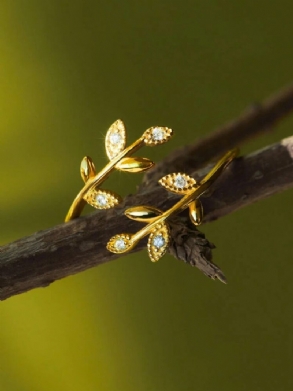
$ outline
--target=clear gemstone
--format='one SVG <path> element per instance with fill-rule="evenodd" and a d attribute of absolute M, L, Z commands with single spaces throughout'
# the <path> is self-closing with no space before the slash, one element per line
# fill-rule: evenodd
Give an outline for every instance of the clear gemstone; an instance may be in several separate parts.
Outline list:
<path fill-rule="evenodd" d="M 179 175 L 177 175 L 174 181 L 175 186 L 178 188 L 183 189 L 186 185 L 186 181 L 183 176 Z"/>
<path fill-rule="evenodd" d="M 107 199 L 107 197 L 105 195 L 101 194 L 100 194 L 96 196 L 96 200 L 98 204 L 98 205 L 102 206 L 106 206 L 108 202 Z"/>
<path fill-rule="evenodd" d="M 116 133 L 112 133 L 110 136 L 110 140 L 111 144 L 119 144 L 121 142 L 122 138 L 122 137 L 119 133 L 115 132 Z"/>
<path fill-rule="evenodd" d="M 160 248 L 164 246 L 165 244 L 165 240 L 162 235 L 156 235 L 153 240 L 153 244 L 156 248 Z"/>
<path fill-rule="evenodd" d="M 157 127 L 152 130 L 152 136 L 153 140 L 158 141 L 162 141 L 164 139 L 165 135 L 165 133 L 161 128 Z"/>
<path fill-rule="evenodd" d="M 122 250 L 126 249 L 126 244 L 124 240 L 120 238 L 121 239 L 118 239 L 116 240 L 114 245 L 115 247 L 118 251 L 122 251 Z"/>

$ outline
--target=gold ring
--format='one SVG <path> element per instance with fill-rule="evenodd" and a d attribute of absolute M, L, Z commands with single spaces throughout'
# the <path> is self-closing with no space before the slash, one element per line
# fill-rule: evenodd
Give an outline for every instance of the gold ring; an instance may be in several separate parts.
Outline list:
<path fill-rule="evenodd" d="M 117 254 L 124 253 L 135 247 L 140 240 L 149 234 L 148 245 L 148 253 L 151 261 L 156 262 L 165 254 L 170 243 L 171 238 L 169 225 L 166 220 L 188 208 L 191 221 L 196 225 L 201 224 L 203 216 L 203 211 L 201 202 L 199 198 L 214 182 L 221 174 L 225 168 L 238 154 L 238 149 L 234 149 L 229 151 L 221 158 L 207 175 L 198 183 L 191 177 L 183 173 L 170 174 L 160 179 L 159 183 L 168 190 L 177 194 L 185 195 L 184 197 L 168 210 L 164 212 L 156 208 L 148 206 L 139 206 L 127 209 L 124 213 L 128 218 L 149 224 L 135 234 L 127 233 L 119 234 L 112 237 L 107 244 L 107 249 L 112 252 Z"/>
<path fill-rule="evenodd" d="M 165 143 L 172 137 L 173 133 L 172 129 L 166 127 L 154 126 L 146 130 L 140 138 L 126 148 L 126 130 L 123 121 L 117 119 L 108 130 L 105 139 L 105 145 L 107 156 L 111 161 L 97 174 L 93 161 L 90 157 L 84 157 L 81 163 L 80 172 L 85 184 L 74 200 L 65 218 L 66 222 L 78 217 L 87 203 L 98 209 L 109 209 L 120 203 L 122 200 L 120 196 L 111 191 L 100 189 L 100 185 L 105 181 L 114 169 L 134 173 L 145 171 L 151 168 L 154 164 L 150 159 L 139 157 L 128 157 L 144 145 L 149 146 L 154 146 Z"/>

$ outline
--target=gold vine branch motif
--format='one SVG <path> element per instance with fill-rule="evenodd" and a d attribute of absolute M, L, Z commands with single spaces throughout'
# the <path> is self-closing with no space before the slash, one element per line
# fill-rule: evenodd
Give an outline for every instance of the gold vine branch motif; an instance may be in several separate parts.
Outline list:
<path fill-rule="evenodd" d="M 126 131 L 125 126 L 122 120 L 116 120 L 110 127 L 107 132 L 105 139 L 105 147 L 107 155 L 110 161 L 98 174 L 91 158 L 87 156 L 83 158 L 80 168 L 81 176 L 85 184 L 74 200 L 69 210 L 65 219 L 66 222 L 75 218 L 81 214 L 82 210 L 86 203 L 98 209 L 108 209 L 113 207 L 120 203 L 122 199 L 118 194 L 108 190 L 100 189 L 100 185 L 105 181 L 114 169 L 125 172 L 136 173 L 145 171 L 151 168 L 155 164 L 150 160 L 143 157 L 130 157 L 134 152 L 138 150 L 143 146 L 154 146 L 162 144 L 170 140 L 174 132 L 169 127 L 154 126 L 146 130 L 141 137 L 128 147 L 126 147 Z"/>
<path fill-rule="evenodd" d="M 148 206 L 137 206 L 126 210 L 125 214 L 128 218 L 149 224 L 135 234 L 127 233 L 119 234 L 112 237 L 107 244 L 107 249 L 112 252 L 119 254 L 127 252 L 134 248 L 141 239 L 149 235 L 147 248 L 150 259 L 154 262 L 158 261 L 166 252 L 171 240 L 169 225 L 167 219 L 189 207 L 189 215 L 193 224 L 197 225 L 201 224 L 203 216 L 203 210 L 201 202 L 199 198 L 215 181 L 221 174 L 225 168 L 238 154 L 238 149 L 234 149 L 229 151 L 221 158 L 207 175 L 198 183 L 192 178 L 184 173 L 175 173 L 165 176 L 159 180 L 159 183 L 169 191 L 185 196 L 168 210 L 164 212 L 156 208 Z"/>

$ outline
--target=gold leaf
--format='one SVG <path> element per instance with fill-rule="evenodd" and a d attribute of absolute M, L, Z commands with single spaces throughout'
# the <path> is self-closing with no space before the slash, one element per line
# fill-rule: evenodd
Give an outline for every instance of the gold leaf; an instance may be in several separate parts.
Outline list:
<path fill-rule="evenodd" d="M 105 142 L 106 153 L 110 160 L 117 156 L 119 153 L 125 149 L 126 141 L 126 133 L 125 126 L 122 120 L 116 120 L 111 126 L 108 130 L 106 135 Z"/>
<path fill-rule="evenodd" d="M 87 156 L 85 156 L 82 161 L 81 163 L 80 170 L 81 176 L 85 183 L 86 183 L 88 179 L 95 176 L 96 174 L 96 172 L 94 164 L 91 158 Z"/>
<path fill-rule="evenodd" d="M 156 218 L 163 213 L 163 212 L 156 208 L 147 206 L 136 206 L 138 207 L 133 207 L 126 210 L 124 213 L 128 218 L 137 221 L 148 223 L 152 222 Z"/>
<path fill-rule="evenodd" d="M 171 129 L 167 127 L 154 126 L 146 130 L 143 135 L 144 140 L 145 144 L 149 146 L 153 146 L 167 142 L 172 137 L 173 133 L 172 129 Z"/>
<path fill-rule="evenodd" d="M 186 174 L 182 173 L 173 173 L 168 175 L 167 175 L 159 180 L 159 183 L 168 190 L 174 193 L 179 194 L 188 194 L 192 189 L 196 188 L 196 180 Z"/>
<path fill-rule="evenodd" d="M 121 171 L 125 171 L 133 173 L 136 173 L 145 171 L 151 168 L 154 164 L 152 161 L 146 158 L 140 157 L 126 157 L 124 158 L 123 158 L 117 163 L 115 167 L 119 170 Z"/>
<path fill-rule="evenodd" d="M 195 199 L 189 206 L 189 214 L 191 222 L 196 226 L 201 224 L 203 217 L 203 209 L 201 201 L 199 199 Z"/>
<path fill-rule="evenodd" d="M 112 192 L 107 190 L 94 189 L 90 191 L 86 195 L 85 199 L 90 205 L 98 209 L 109 209 L 119 204 L 122 200 L 120 196 Z"/>
<path fill-rule="evenodd" d="M 120 254 L 118 253 L 123 253 L 129 251 L 134 245 L 131 240 L 132 234 L 120 234 L 113 236 L 108 242 L 106 247 L 110 252 Z"/>
<path fill-rule="evenodd" d="M 170 234 L 168 225 L 165 223 L 159 223 L 153 230 L 150 235 L 148 241 L 148 250 L 149 256 L 152 262 L 155 262 L 159 260 L 166 252 L 170 242 Z"/>

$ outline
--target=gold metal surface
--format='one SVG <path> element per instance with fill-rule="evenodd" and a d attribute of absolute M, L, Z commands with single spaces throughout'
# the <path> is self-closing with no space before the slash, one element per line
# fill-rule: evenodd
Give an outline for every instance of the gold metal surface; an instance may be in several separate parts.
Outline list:
<path fill-rule="evenodd" d="M 136 207 L 130 208 L 125 211 L 125 215 L 130 219 L 142 222 L 148 223 L 153 221 L 158 216 L 162 214 L 163 212 L 156 208 L 148 206 L 138 206 Z"/>
<path fill-rule="evenodd" d="M 119 119 L 113 123 L 108 130 L 106 135 L 105 142 L 106 151 L 107 155 L 110 160 L 112 159 L 125 149 L 126 143 L 126 132 L 124 122 Z"/>
<path fill-rule="evenodd" d="M 162 222 L 162 223 L 157 224 L 152 230 L 148 239 L 148 242 L 147 247 L 149 256 L 152 262 L 157 262 L 166 252 L 170 242 L 171 238 L 169 226 L 166 222 Z"/>
<path fill-rule="evenodd" d="M 195 225 L 200 225 L 202 221 L 203 217 L 203 209 L 201 201 L 198 199 L 196 200 L 195 200 L 189 204 L 189 215 L 191 222 Z"/>
<path fill-rule="evenodd" d="M 108 209 L 113 207 L 119 204 L 122 200 L 122 198 L 117 194 L 111 191 L 102 189 L 93 189 L 89 192 L 88 192 L 84 198 L 87 202 L 90 205 L 98 209 Z M 99 202 L 97 201 L 102 200 Z"/>
<path fill-rule="evenodd" d="M 209 188 L 221 174 L 225 168 L 238 154 L 238 149 L 233 149 L 225 154 L 215 165 L 207 175 L 198 183 L 187 175 L 182 173 L 167 175 L 158 182 L 167 189 L 178 194 L 185 194 L 183 198 L 167 211 L 163 212 L 155 208 L 147 206 L 141 206 L 127 209 L 124 214 L 129 218 L 139 221 L 147 222 L 149 224 L 135 234 L 120 234 L 116 235 L 110 239 L 107 245 L 107 249 L 115 254 L 124 253 L 132 249 L 141 239 L 150 234 L 148 242 L 148 251 L 150 258 L 153 262 L 158 261 L 165 253 L 171 239 L 167 219 L 189 207 L 191 220 L 195 225 L 199 225 L 202 221 L 203 213 L 201 203 L 198 198 L 209 189 Z"/>
<path fill-rule="evenodd" d="M 159 180 L 159 183 L 168 190 L 174 193 L 179 194 L 189 194 L 191 190 L 195 188 L 196 186 L 196 180 L 188 175 L 183 173 L 172 173 L 174 174 L 169 174 L 165 176 Z"/>
<path fill-rule="evenodd" d="M 151 168 L 154 164 L 155 163 L 146 158 L 140 157 L 126 157 L 122 159 L 117 163 L 115 168 L 121 171 L 125 171 L 133 173 L 137 173 L 145 171 Z"/>
<path fill-rule="evenodd" d="M 89 178 L 93 178 L 96 174 L 96 172 L 94 164 L 91 158 L 86 156 L 87 157 L 84 157 L 81 163 L 80 170 L 81 176 L 85 183 L 86 183 Z"/>
<path fill-rule="evenodd" d="M 162 144 L 166 142 L 172 137 L 173 133 L 172 129 L 165 127 L 160 127 L 156 126 L 150 128 L 145 131 L 143 135 L 145 144 L 151 146 L 155 146 L 159 144 Z"/>
<path fill-rule="evenodd" d="M 98 209 L 107 209 L 113 207 L 122 201 L 120 196 L 108 190 L 99 189 L 99 187 L 108 177 L 115 168 L 124 171 L 135 173 L 147 170 L 152 167 L 154 163 L 148 159 L 139 157 L 128 158 L 131 155 L 143 146 L 153 146 L 167 142 L 173 136 L 173 131 L 166 127 L 155 126 L 146 130 L 141 137 L 129 146 L 125 148 L 126 142 L 126 131 L 123 121 L 117 120 L 111 125 L 106 134 L 105 143 L 106 152 L 110 161 L 97 175 L 93 161 L 89 156 L 82 159 L 80 170 L 82 178 L 85 184 L 74 200 L 65 218 L 66 222 L 78 217 L 81 213 L 86 203 Z"/>

